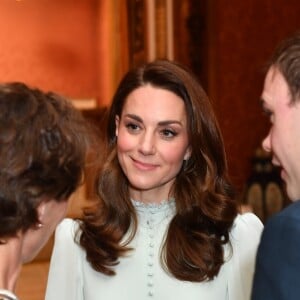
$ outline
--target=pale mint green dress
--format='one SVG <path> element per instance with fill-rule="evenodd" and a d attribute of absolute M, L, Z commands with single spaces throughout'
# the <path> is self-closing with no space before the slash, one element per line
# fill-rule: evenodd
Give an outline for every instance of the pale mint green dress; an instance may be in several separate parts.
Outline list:
<path fill-rule="evenodd" d="M 138 214 L 139 227 L 136 235 L 130 246 L 136 249 L 120 260 L 120 262 L 115 268 L 117 275 L 110 277 L 94 271 L 85 258 L 85 252 L 74 241 L 74 235 L 79 226 L 75 220 L 65 219 L 56 230 L 55 244 L 51 260 L 46 296 L 46 300 L 169 300 L 223 300 L 227 299 L 234 300 L 249 300 L 254 269 L 256 252 L 263 226 L 259 219 L 253 214 L 249 213 L 238 215 L 230 233 L 230 239 L 232 247 L 232 253 L 229 246 L 225 246 L 225 258 L 226 262 L 222 267 L 217 277 L 213 281 L 198 283 L 182 281 L 176 279 L 165 272 L 160 265 L 160 248 L 170 220 L 174 214 L 175 208 L 175 201 L 165 202 L 159 205 L 152 204 L 148 205 L 133 201 Z"/>

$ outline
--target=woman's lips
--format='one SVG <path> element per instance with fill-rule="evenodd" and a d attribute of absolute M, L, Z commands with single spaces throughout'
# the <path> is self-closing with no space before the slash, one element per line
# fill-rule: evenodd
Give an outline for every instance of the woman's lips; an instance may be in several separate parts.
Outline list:
<path fill-rule="evenodd" d="M 138 160 L 132 159 L 133 163 L 134 163 L 135 167 L 141 170 L 153 170 L 157 168 L 157 165 L 155 164 L 146 163 Z"/>

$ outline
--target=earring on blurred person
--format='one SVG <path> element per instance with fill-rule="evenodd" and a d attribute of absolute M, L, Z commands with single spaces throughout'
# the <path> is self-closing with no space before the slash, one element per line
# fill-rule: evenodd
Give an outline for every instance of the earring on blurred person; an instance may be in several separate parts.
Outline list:
<path fill-rule="evenodd" d="M 38 230 L 42 228 L 43 226 L 44 225 L 40 222 L 36 224 L 36 229 Z"/>

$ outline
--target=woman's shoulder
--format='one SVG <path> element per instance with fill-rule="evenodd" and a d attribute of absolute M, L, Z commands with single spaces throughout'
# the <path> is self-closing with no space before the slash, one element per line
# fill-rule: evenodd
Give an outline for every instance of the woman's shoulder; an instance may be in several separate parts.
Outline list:
<path fill-rule="evenodd" d="M 59 240 L 62 242 L 67 243 L 65 242 L 70 241 L 74 242 L 74 240 L 78 235 L 79 230 L 80 232 L 80 224 L 78 220 L 71 219 L 69 218 L 65 218 L 57 227 L 55 233 L 55 237 L 56 241 Z"/>
<path fill-rule="evenodd" d="M 229 298 L 232 299 L 249 299 L 251 291 L 256 255 L 261 235 L 263 229 L 263 225 L 259 218 L 255 214 L 246 212 L 248 213 L 238 214 L 235 219 L 230 232 L 230 243 L 228 249 L 227 255 L 229 270 L 228 288 Z"/>
<path fill-rule="evenodd" d="M 234 221 L 233 225 L 233 229 L 235 228 L 239 228 L 248 227 L 261 229 L 263 228 L 263 224 L 259 218 L 253 213 L 249 212 L 245 212 L 247 213 L 239 214 L 237 215 Z"/>
<path fill-rule="evenodd" d="M 233 239 L 239 239 L 244 237 L 246 239 L 251 238 L 251 236 L 255 236 L 260 238 L 263 228 L 263 224 L 259 218 L 254 214 L 249 212 L 241 214 L 238 214 L 234 221 L 230 234 Z"/>

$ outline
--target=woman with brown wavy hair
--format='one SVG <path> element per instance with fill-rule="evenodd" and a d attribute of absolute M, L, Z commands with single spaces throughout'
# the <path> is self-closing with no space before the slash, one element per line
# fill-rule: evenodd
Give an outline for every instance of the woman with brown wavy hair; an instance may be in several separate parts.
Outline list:
<path fill-rule="evenodd" d="M 96 183 L 97 202 L 93 208 L 87 209 L 81 222 L 67 220 L 62 223 L 57 231 L 54 252 L 51 263 L 46 300 L 70 299 L 74 300 L 125 299 L 131 300 L 150 299 L 231 299 L 240 300 L 249 298 L 256 250 L 262 228 L 261 222 L 252 214 L 239 215 L 233 189 L 228 179 L 225 154 L 221 134 L 209 100 L 201 86 L 190 72 L 176 63 L 167 61 L 155 61 L 128 72 L 121 82 L 114 96 L 108 117 L 107 136 L 107 153 Z"/>

